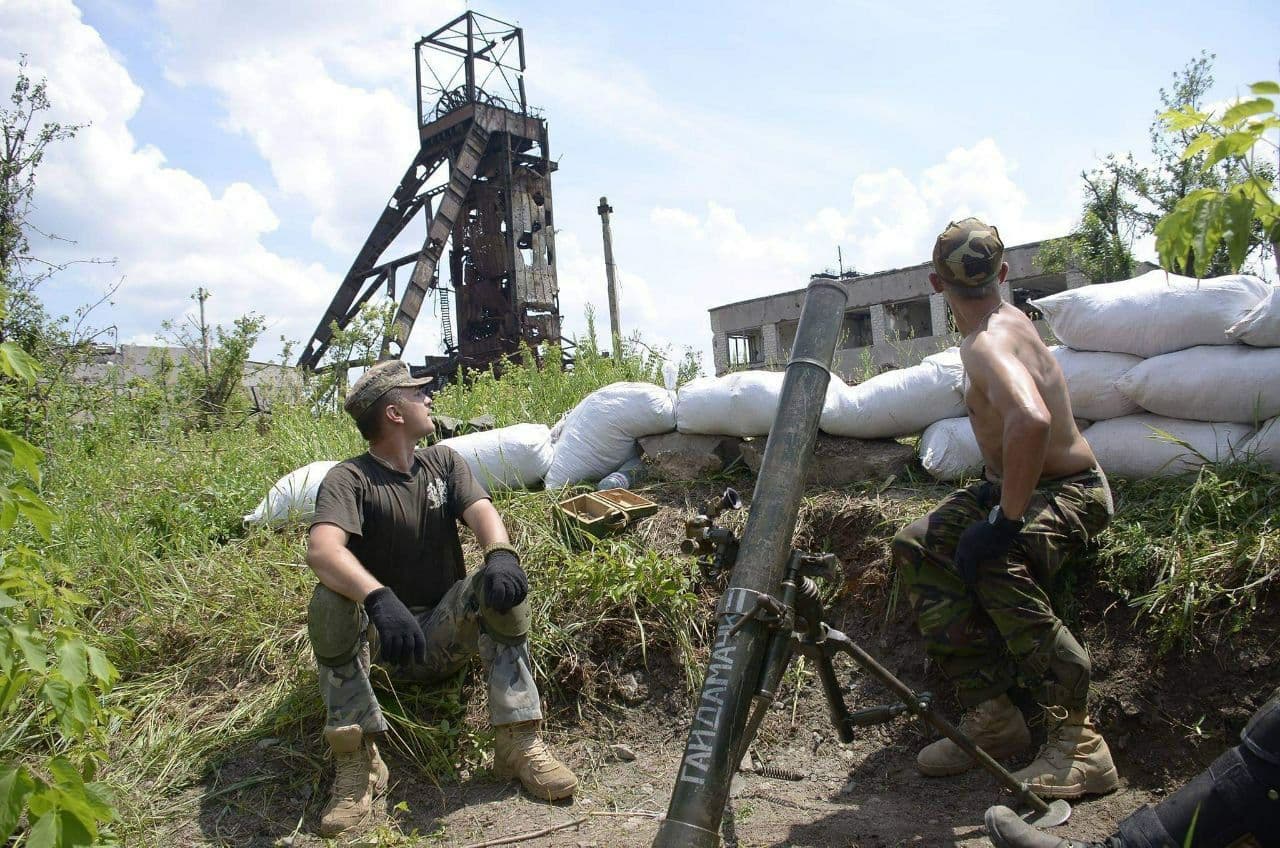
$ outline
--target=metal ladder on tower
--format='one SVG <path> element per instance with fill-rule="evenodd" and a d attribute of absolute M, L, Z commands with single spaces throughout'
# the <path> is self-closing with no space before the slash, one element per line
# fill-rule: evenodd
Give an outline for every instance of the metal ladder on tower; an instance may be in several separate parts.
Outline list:
<path fill-rule="evenodd" d="M 443 341 L 446 351 L 451 351 L 456 347 L 453 333 L 451 308 L 451 290 L 443 287 L 438 287 L 439 307 Z"/>
<path fill-rule="evenodd" d="M 476 116 L 451 164 L 450 177 L 428 229 L 428 234 L 394 319 L 382 346 L 384 356 L 393 342 L 400 348 L 395 355 L 401 355 L 410 332 L 433 282 L 445 244 L 455 225 L 488 142 L 490 131 Z"/>

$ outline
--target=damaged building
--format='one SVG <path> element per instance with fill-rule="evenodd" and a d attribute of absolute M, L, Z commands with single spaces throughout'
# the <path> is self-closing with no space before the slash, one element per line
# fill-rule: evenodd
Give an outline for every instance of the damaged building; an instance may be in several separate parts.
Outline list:
<path fill-rule="evenodd" d="M 840 280 L 848 293 L 848 305 L 832 369 L 847 382 L 859 381 L 868 373 L 916 364 L 924 357 L 957 343 L 953 321 L 943 296 L 933 291 L 928 277 L 933 265 L 926 263 L 870 274 L 818 275 Z M 743 369 L 779 369 L 789 361 L 806 289 L 794 290 L 710 308 L 715 375 Z M 1036 263 L 1041 241 L 1006 248 L 1005 257 L 1010 269 L 1001 295 L 1035 320 L 1044 335 L 1048 328 L 1028 301 L 1089 283 L 1082 273 L 1074 269 L 1059 273 L 1045 273 Z M 1156 267 L 1142 262 L 1138 274 Z"/>

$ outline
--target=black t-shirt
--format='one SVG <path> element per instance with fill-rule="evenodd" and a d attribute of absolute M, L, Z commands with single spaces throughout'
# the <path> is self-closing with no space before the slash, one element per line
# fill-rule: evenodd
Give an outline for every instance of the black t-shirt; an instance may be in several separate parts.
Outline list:
<path fill-rule="evenodd" d="M 466 508 L 489 495 L 475 481 L 466 462 L 448 446 L 436 445 L 416 451 L 412 471 L 406 475 L 367 453 L 342 462 L 328 472 L 318 491 L 313 524 L 332 523 L 349 533 L 348 548 L 374 577 L 391 589 L 408 606 L 434 606 L 455 582 L 466 575 L 457 524 Z"/>

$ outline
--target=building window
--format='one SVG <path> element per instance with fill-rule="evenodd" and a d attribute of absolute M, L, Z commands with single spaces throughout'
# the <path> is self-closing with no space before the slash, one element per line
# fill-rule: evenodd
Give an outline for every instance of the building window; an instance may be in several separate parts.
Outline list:
<path fill-rule="evenodd" d="M 728 335 L 729 359 L 730 367 L 749 366 L 762 363 L 763 359 L 762 352 L 761 335 L 759 330 L 733 332 Z"/>
<path fill-rule="evenodd" d="M 922 300 L 907 301 L 893 304 L 886 304 L 886 332 L 890 341 L 924 338 L 932 335 L 932 323 L 930 303 L 927 298 Z"/>
<path fill-rule="evenodd" d="M 779 349 L 778 353 L 779 359 L 784 361 L 789 359 L 791 352 L 793 348 L 798 327 L 798 321 L 790 320 L 778 322 Z"/>
<path fill-rule="evenodd" d="M 845 313 L 841 331 L 840 342 L 841 349 L 848 350 L 871 346 L 873 344 L 870 314 L 868 310 L 850 311 Z"/>

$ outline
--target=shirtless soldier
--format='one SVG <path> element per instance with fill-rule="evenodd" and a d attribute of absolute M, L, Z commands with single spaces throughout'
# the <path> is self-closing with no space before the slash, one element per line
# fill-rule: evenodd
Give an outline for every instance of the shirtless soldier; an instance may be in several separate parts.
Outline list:
<path fill-rule="evenodd" d="M 1031 746 L 1026 721 L 1006 693 L 1015 686 L 1028 688 L 1045 709 L 1048 737 L 1035 762 L 1013 775 L 1041 796 L 1068 799 L 1115 790 L 1119 781 L 1107 746 L 1085 710 L 1091 672 L 1088 654 L 1054 613 L 1046 591 L 1059 570 L 1107 525 L 1114 511 L 1108 483 L 1074 421 L 1063 374 L 1026 315 L 1002 301 L 998 286 L 1009 272 L 998 230 L 972 217 L 949 225 L 936 241 L 930 282 L 947 300 L 963 338 L 960 350 L 967 378 L 967 412 L 985 462 L 985 480 L 953 493 L 929 514 L 904 528 L 893 540 L 893 557 L 912 598 L 928 654 L 955 684 L 966 715 L 960 727 L 995 758 L 1010 757 Z M 955 775 L 977 766 L 956 744 L 944 738 L 925 747 L 917 757 L 918 770 L 929 776 Z"/>
<path fill-rule="evenodd" d="M 577 778 L 549 752 L 537 731 L 542 714 L 527 643 L 530 619 L 527 580 L 502 519 L 460 455 L 442 444 L 420 449 L 417 442 L 435 432 L 425 378 L 413 378 L 404 362 L 394 359 L 370 367 L 351 389 L 344 405 L 368 443 L 367 452 L 334 466 L 319 487 L 315 516 L 309 532 L 307 561 L 320 581 L 310 602 L 308 626 L 327 714 L 324 732 L 335 762 L 335 781 L 318 830 L 329 837 L 361 826 L 371 815 L 373 795 L 386 787 L 388 775 L 374 740 L 389 729 L 370 683 L 370 661 L 385 667 L 394 680 L 406 682 L 435 682 L 456 673 L 478 655 L 487 673 L 489 718 L 495 729 L 494 773 L 519 779 L 528 792 L 543 800 L 560 800 L 573 794 Z M 484 551 L 484 564 L 467 574 L 457 528 L 459 520 L 469 526 Z"/>

